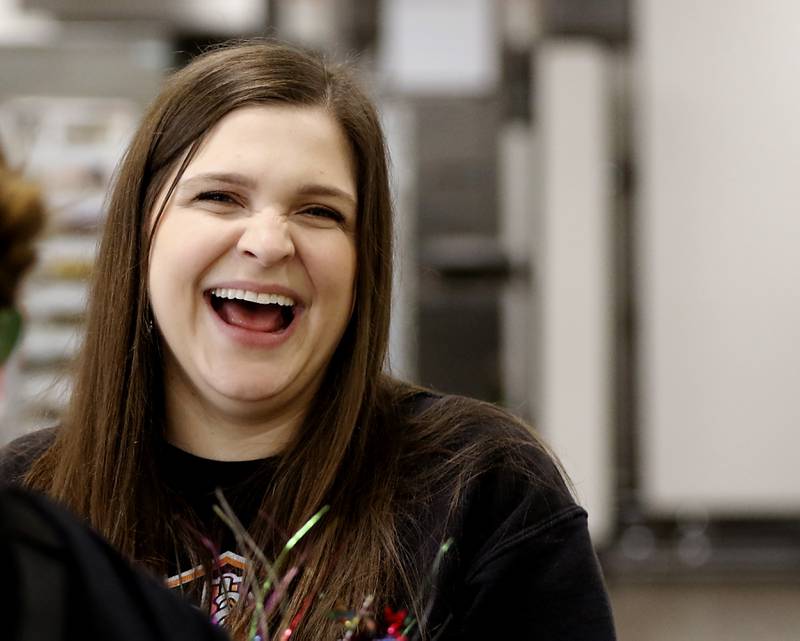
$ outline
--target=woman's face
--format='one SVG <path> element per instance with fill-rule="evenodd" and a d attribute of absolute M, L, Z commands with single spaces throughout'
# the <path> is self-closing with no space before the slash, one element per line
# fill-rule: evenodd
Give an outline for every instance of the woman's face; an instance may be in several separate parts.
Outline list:
<path fill-rule="evenodd" d="M 336 121 L 322 108 L 279 106 L 254 106 L 237 109 L 224 117 L 209 133 L 180 180 L 158 224 L 150 259 L 149 292 L 154 315 L 165 344 L 165 364 L 167 385 L 183 387 L 182 399 L 192 398 L 208 409 L 239 417 L 264 416 L 280 412 L 303 413 L 317 389 L 327 365 L 347 325 L 353 305 L 356 259 L 357 190 L 353 158 L 348 142 Z M 166 187 L 156 202 L 161 203 Z"/>

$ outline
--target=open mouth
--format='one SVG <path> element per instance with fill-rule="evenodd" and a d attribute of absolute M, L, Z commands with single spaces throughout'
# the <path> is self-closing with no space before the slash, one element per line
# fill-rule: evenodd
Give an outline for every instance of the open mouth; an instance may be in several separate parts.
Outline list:
<path fill-rule="evenodd" d="M 266 333 L 280 333 L 286 330 L 295 319 L 297 306 L 294 300 L 284 295 L 253 292 L 248 290 L 225 288 L 215 288 L 206 292 L 212 309 L 226 324 L 250 331 Z"/>

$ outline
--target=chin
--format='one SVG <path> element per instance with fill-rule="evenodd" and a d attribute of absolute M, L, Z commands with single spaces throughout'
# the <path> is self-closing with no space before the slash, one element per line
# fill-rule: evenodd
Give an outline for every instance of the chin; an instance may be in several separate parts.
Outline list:
<path fill-rule="evenodd" d="M 251 404 L 266 403 L 273 399 L 278 395 L 280 390 L 271 389 L 255 388 L 248 386 L 223 390 L 219 390 L 220 394 L 231 403 L 244 403 Z"/>
<path fill-rule="evenodd" d="M 270 384 L 265 386 L 264 380 L 224 380 L 216 379 L 209 382 L 209 386 L 222 402 L 239 403 L 251 403 L 266 402 L 270 400 L 280 393 L 283 388 L 279 385 Z"/>

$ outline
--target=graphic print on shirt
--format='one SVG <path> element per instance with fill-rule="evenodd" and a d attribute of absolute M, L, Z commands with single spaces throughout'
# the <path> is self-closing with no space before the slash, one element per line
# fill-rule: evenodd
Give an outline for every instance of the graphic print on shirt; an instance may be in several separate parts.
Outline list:
<path fill-rule="evenodd" d="M 210 612 L 211 620 L 217 624 L 222 624 L 241 597 L 241 591 L 244 573 L 248 563 L 245 558 L 230 551 L 226 552 L 218 556 L 215 574 L 211 582 L 211 594 L 209 600 L 207 592 L 207 586 L 204 580 L 201 603 L 210 602 Z M 204 579 L 206 572 L 202 564 L 165 580 L 167 587 L 171 589 L 190 587 L 193 582 Z"/>

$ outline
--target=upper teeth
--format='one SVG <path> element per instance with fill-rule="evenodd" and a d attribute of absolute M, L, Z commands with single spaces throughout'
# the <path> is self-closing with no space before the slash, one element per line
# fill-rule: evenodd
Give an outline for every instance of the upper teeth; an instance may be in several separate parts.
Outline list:
<path fill-rule="evenodd" d="M 211 290 L 211 294 L 217 297 L 229 299 L 236 299 L 263 304 L 277 304 L 283 306 L 294 306 L 295 302 L 289 297 L 277 294 L 265 293 L 260 293 L 248 290 L 228 288 L 216 288 Z"/>

